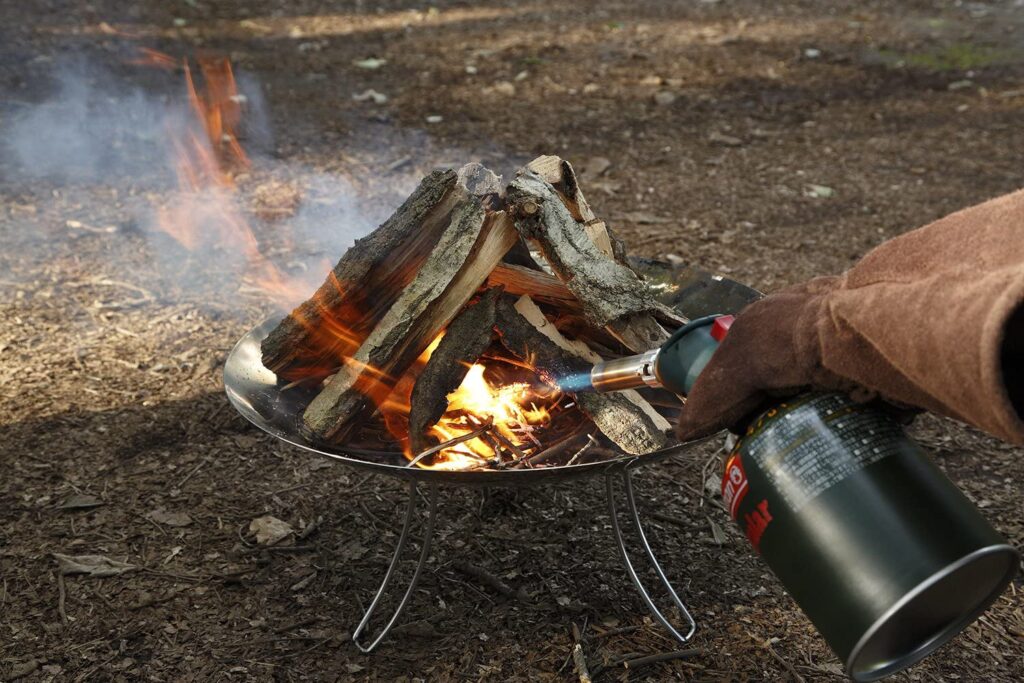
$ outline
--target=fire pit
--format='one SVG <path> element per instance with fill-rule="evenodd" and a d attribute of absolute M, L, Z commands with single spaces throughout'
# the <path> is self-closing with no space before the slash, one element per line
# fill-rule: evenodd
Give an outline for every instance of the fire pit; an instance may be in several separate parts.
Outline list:
<path fill-rule="evenodd" d="M 430 551 L 439 486 L 531 486 L 589 476 L 605 476 L 606 494 L 616 542 L 628 575 L 654 618 L 678 641 L 685 644 L 696 631 L 696 623 L 662 569 L 646 537 L 636 505 L 632 476 L 635 469 L 680 453 L 694 444 L 674 444 L 658 451 L 637 456 L 616 451 L 594 461 L 517 468 L 454 470 L 414 466 L 402 450 L 370 449 L 348 444 L 336 445 L 313 441 L 301 427 L 301 416 L 316 393 L 313 389 L 290 386 L 261 363 L 261 343 L 282 319 L 274 316 L 249 332 L 233 349 L 225 364 L 224 377 L 227 394 L 234 407 L 253 424 L 281 440 L 306 451 L 358 468 L 408 481 L 408 498 L 401 531 L 389 566 L 379 588 L 351 637 L 362 652 L 373 652 L 397 622 L 415 590 Z M 713 311 L 735 312 L 758 294 L 738 283 L 695 269 L 635 259 L 630 264 L 648 280 L 659 285 L 661 301 L 694 317 Z M 427 507 L 420 547 L 414 571 L 394 610 L 375 637 L 363 636 L 382 598 L 387 594 L 412 534 L 421 487 L 425 488 Z M 615 483 L 618 478 L 622 483 L 625 510 L 646 562 L 654 570 L 670 600 L 684 618 L 685 624 L 681 629 L 672 624 L 652 598 L 638 574 L 628 550 L 623 526 L 620 522 Z"/>
<path fill-rule="evenodd" d="M 428 557 L 439 485 L 526 486 L 592 475 L 604 475 L 615 537 L 628 573 L 654 617 L 681 643 L 691 638 L 697 626 L 665 575 L 647 541 L 636 509 L 632 470 L 681 452 L 686 446 L 671 439 L 671 419 L 682 406 L 677 395 L 650 389 L 609 394 L 567 393 L 565 379 L 588 371 L 594 363 L 655 348 L 691 316 L 734 312 L 757 293 L 706 273 L 631 260 L 610 228 L 590 208 L 570 163 L 549 155 L 531 162 L 508 184 L 479 164 L 431 172 L 392 216 L 345 253 L 314 295 L 284 318 L 269 319 L 240 340 L 225 365 L 225 383 L 230 400 L 247 419 L 283 441 L 346 464 L 407 480 L 409 496 L 401 535 L 380 588 L 353 633 L 353 640 L 364 653 L 373 650 L 396 622 L 410 598 Z M 416 568 L 395 610 L 378 635 L 364 642 L 367 625 L 391 584 L 410 537 L 420 486 L 425 486 L 428 510 Z M 677 630 L 655 604 L 630 561 L 616 503 L 615 478 L 621 479 L 626 510 L 644 555 L 687 625 Z"/>

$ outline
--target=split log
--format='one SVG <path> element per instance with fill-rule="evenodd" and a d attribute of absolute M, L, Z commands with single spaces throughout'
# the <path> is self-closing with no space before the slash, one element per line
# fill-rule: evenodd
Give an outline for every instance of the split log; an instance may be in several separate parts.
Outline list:
<path fill-rule="evenodd" d="M 578 313 L 582 311 L 580 302 L 564 283 L 560 280 L 544 272 L 527 267 L 505 263 L 497 266 L 487 278 L 487 284 L 492 287 L 503 287 L 507 293 L 518 296 L 527 295 L 535 300 L 566 312 Z"/>
<path fill-rule="evenodd" d="M 304 424 L 314 435 L 327 440 L 342 440 L 368 405 L 377 406 L 385 399 L 396 381 L 468 301 L 518 238 L 510 218 L 503 212 L 487 212 L 478 197 L 470 196 L 457 204 L 441 237 L 412 280 L 355 353 L 307 408 L 304 414 Z"/>
<path fill-rule="evenodd" d="M 557 276 L 564 282 L 580 302 L 587 318 L 594 325 L 604 327 L 628 348 L 636 352 L 641 352 L 660 346 L 669 336 L 652 313 L 670 314 L 665 307 L 657 303 L 653 294 L 633 270 L 610 257 L 599 249 L 572 215 L 551 185 L 533 171 L 526 171 L 512 182 L 507 189 L 507 197 L 512 207 L 516 228 L 525 239 L 535 241 Z"/>
<path fill-rule="evenodd" d="M 560 377 L 587 372 L 600 358 L 583 343 L 563 337 L 532 300 L 524 296 L 513 304 L 506 296 L 497 301 L 497 330 L 502 343 L 510 352 L 534 365 L 542 376 L 552 381 Z M 613 394 L 582 393 L 576 396 L 579 407 L 603 433 L 624 451 L 633 454 L 649 453 L 666 446 L 669 423 L 635 392 L 621 392 Z"/>
<path fill-rule="evenodd" d="M 417 379 L 411 394 L 409 420 L 409 433 L 412 452 L 417 454 L 429 445 L 426 438 L 426 431 L 439 420 L 448 408 L 447 395 L 459 387 L 468 372 L 469 364 L 475 362 L 491 343 L 495 321 L 495 304 L 502 291 L 499 287 L 487 290 L 479 300 L 463 309 L 447 328 L 445 334 Z"/>
<path fill-rule="evenodd" d="M 560 198 L 575 220 L 582 223 L 585 231 L 598 248 L 608 256 L 613 258 L 620 263 L 628 266 L 628 259 L 624 245 L 614 234 L 604 221 L 598 219 L 580 189 L 577 177 L 571 163 L 557 156 L 545 155 L 533 160 L 526 166 L 554 187 Z"/>
<path fill-rule="evenodd" d="M 325 375 L 336 368 L 357 349 L 362 341 L 400 296 L 449 224 L 453 209 L 469 197 L 467 190 L 459 184 L 454 169 L 430 173 L 394 214 L 371 234 L 357 241 L 342 257 L 317 292 L 282 321 L 263 341 L 261 347 L 263 365 L 285 379 Z"/>

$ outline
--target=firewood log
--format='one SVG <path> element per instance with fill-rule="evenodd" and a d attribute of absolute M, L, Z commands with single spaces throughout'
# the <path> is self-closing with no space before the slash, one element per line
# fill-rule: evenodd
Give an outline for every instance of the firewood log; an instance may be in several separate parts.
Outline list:
<path fill-rule="evenodd" d="M 624 265 L 629 266 L 625 246 L 614 234 L 608 225 L 596 216 L 580 189 L 578 180 L 571 163 L 557 156 L 546 155 L 536 158 L 527 165 L 527 169 L 533 171 L 554 187 L 560 198 L 575 220 L 582 223 L 585 231 L 598 248 L 604 253 Z"/>
<path fill-rule="evenodd" d="M 562 311 L 579 314 L 582 310 L 580 302 L 560 280 L 539 270 L 507 263 L 500 263 L 487 278 L 487 285 L 494 287 L 503 287 L 507 293 L 519 296 L 528 295 L 536 301 L 552 306 Z"/>
<path fill-rule="evenodd" d="M 517 229 L 523 237 L 536 243 L 558 278 L 564 282 L 580 302 L 587 318 L 594 325 L 604 327 L 628 348 L 636 352 L 646 351 L 663 343 L 669 336 L 653 314 L 657 311 L 667 316 L 667 309 L 656 302 L 654 295 L 633 270 L 610 257 L 599 249 L 575 219 L 554 188 L 534 171 L 526 170 L 508 186 L 507 196 Z"/>
<path fill-rule="evenodd" d="M 496 301 L 502 292 L 501 288 L 491 288 L 484 293 L 479 300 L 463 309 L 448 326 L 443 337 L 417 379 L 411 394 L 409 420 L 409 433 L 412 452 L 417 453 L 428 447 L 426 431 L 439 420 L 448 407 L 447 395 L 460 386 L 468 371 L 469 365 L 477 360 L 492 341 L 495 319 Z"/>
<path fill-rule="evenodd" d="M 450 219 L 440 238 L 412 279 L 358 349 L 307 408 L 303 417 L 306 428 L 319 438 L 336 441 L 344 438 L 356 420 L 368 406 L 377 406 L 385 398 L 400 376 L 468 301 L 518 238 L 511 221 L 505 212 L 488 212 L 478 197 L 466 195 L 450 212 Z"/>
<path fill-rule="evenodd" d="M 355 242 L 346 252 L 314 295 L 285 318 L 261 343 L 263 365 L 285 379 L 325 374 L 336 368 L 355 351 L 373 327 L 395 302 L 447 227 L 452 210 L 469 196 L 467 190 L 458 183 L 456 170 L 433 171 L 390 218 L 368 236 Z"/>
<path fill-rule="evenodd" d="M 497 303 L 496 328 L 502 343 L 510 352 L 532 364 L 540 374 L 552 381 L 568 375 L 588 372 L 593 363 L 601 358 L 580 341 L 565 339 L 544 315 L 532 300 L 524 296 L 514 303 L 507 297 L 502 297 Z M 613 394 L 580 393 L 576 397 L 579 407 L 603 433 L 624 451 L 633 454 L 649 453 L 665 446 L 670 424 L 635 392 L 621 392 Z"/>

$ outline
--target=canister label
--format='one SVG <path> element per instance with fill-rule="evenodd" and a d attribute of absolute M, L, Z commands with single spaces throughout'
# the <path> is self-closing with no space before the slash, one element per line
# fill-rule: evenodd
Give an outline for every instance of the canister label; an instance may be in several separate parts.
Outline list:
<path fill-rule="evenodd" d="M 737 446 L 736 454 L 741 454 L 746 466 L 759 468 L 779 501 L 795 512 L 828 489 L 871 464 L 896 453 L 903 437 L 901 428 L 893 421 L 878 412 L 850 402 L 842 396 L 829 394 L 813 396 L 795 404 L 783 404 L 762 416 Z M 740 458 L 736 458 L 737 465 L 742 469 Z"/>

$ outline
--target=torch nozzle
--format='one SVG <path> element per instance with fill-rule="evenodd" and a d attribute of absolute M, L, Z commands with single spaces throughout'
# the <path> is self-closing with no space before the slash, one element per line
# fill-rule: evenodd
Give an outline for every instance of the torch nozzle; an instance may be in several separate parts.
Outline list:
<path fill-rule="evenodd" d="M 601 393 L 619 391 L 646 386 L 655 387 L 663 386 L 656 374 L 656 364 L 660 349 L 655 349 L 644 353 L 632 356 L 605 361 L 595 364 L 590 373 L 590 386 L 592 390 Z"/>

